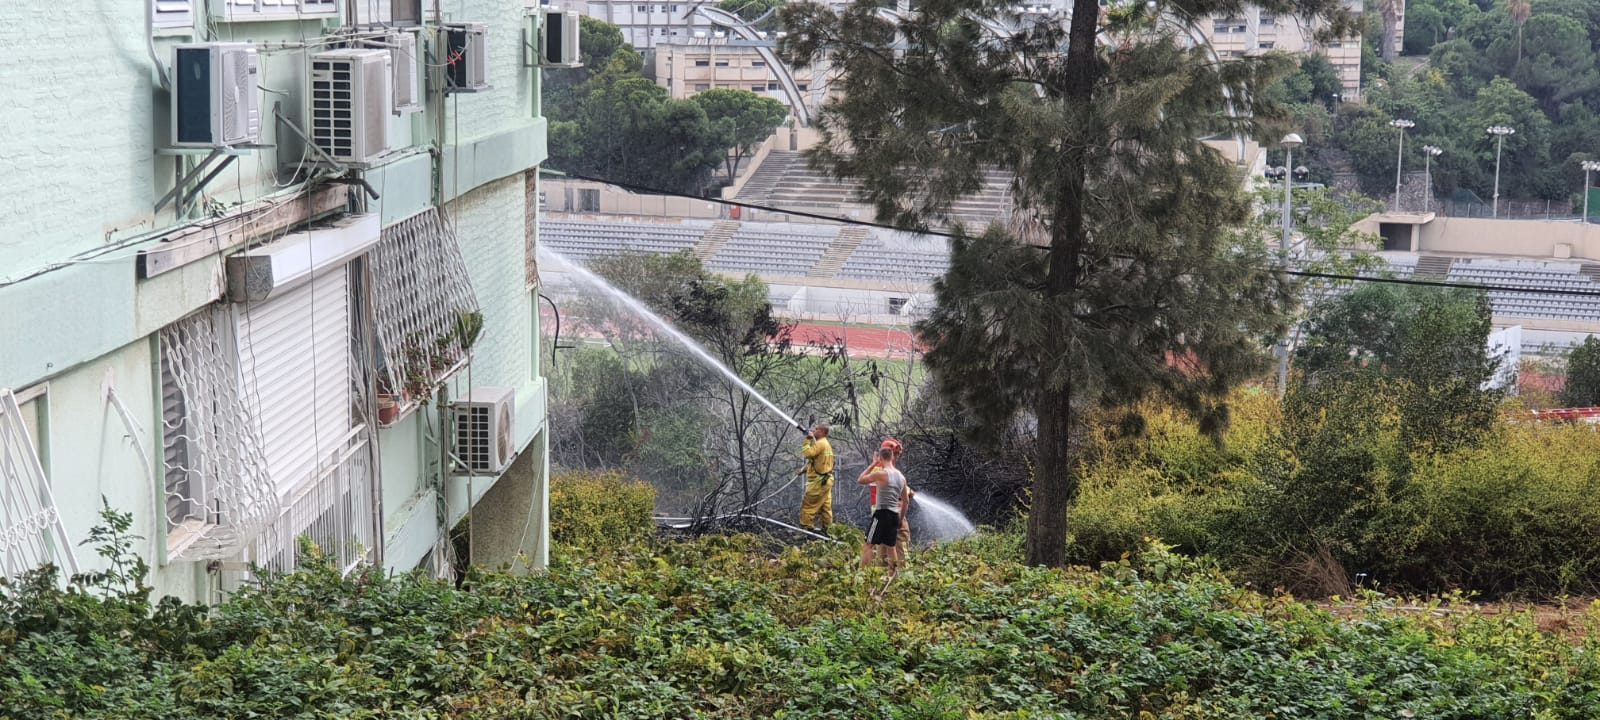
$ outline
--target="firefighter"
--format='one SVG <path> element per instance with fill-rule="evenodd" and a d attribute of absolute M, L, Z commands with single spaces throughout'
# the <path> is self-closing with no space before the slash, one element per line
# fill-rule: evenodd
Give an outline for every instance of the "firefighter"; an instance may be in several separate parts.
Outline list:
<path fill-rule="evenodd" d="M 806 462 L 805 472 L 807 483 L 800 511 L 799 522 L 800 528 L 813 531 L 813 518 L 817 522 L 815 529 L 825 533 L 833 521 L 832 504 L 832 493 L 834 474 L 834 454 L 828 439 L 830 427 L 826 424 L 820 424 L 807 434 L 801 453 Z"/>

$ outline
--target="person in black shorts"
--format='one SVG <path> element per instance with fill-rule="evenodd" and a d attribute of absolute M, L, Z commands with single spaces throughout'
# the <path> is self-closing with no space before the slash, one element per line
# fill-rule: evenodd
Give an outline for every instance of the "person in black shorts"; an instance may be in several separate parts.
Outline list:
<path fill-rule="evenodd" d="M 874 486 L 875 490 L 872 519 L 868 528 L 861 561 L 862 569 L 870 566 L 876 558 L 888 566 L 891 576 L 897 571 L 896 539 L 900 528 L 900 514 L 901 500 L 906 488 L 905 476 L 894 467 L 894 451 L 883 447 L 878 454 L 877 462 L 858 477 L 858 484 Z"/>

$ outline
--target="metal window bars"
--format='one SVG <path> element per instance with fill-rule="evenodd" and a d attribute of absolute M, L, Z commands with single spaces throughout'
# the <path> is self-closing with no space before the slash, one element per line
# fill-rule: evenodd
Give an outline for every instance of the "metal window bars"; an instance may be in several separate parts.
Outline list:
<path fill-rule="evenodd" d="M 78 571 L 77 562 L 31 439 L 21 417 L 21 411 L 14 395 L 7 389 L 0 389 L 0 577 L 13 577 L 48 563 L 54 563 L 73 575 Z"/>
<path fill-rule="evenodd" d="M 467 363 L 467 350 L 481 329 L 481 314 L 456 237 L 438 208 L 430 208 L 385 228 L 379 243 L 371 252 L 373 292 L 379 354 L 383 367 L 379 374 L 379 392 L 389 396 L 404 413 L 431 393 L 432 389 Z"/>
<path fill-rule="evenodd" d="M 168 525 L 168 561 L 213 560 L 234 557 L 279 514 L 279 501 L 269 474 L 257 425 L 240 393 L 238 355 L 226 309 L 216 305 L 189 316 L 159 331 L 162 409 L 164 482 Z"/>
<path fill-rule="evenodd" d="M 374 556 L 377 539 L 377 518 L 373 502 L 375 476 L 372 443 L 368 427 L 360 426 L 351 430 L 341 442 L 342 451 L 320 471 L 314 482 L 306 484 L 284 499 L 285 510 L 274 523 L 254 540 L 248 557 L 253 564 L 271 573 L 293 572 L 299 566 L 301 537 L 314 546 L 321 555 L 331 561 L 346 574 Z"/>

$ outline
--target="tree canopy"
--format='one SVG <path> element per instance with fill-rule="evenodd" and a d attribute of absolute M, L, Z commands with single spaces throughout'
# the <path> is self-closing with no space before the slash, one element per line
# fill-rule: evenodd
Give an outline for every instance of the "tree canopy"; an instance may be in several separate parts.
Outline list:
<path fill-rule="evenodd" d="M 547 71 L 543 112 L 550 121 L 548 165 L 554 169 L 668 191 L 700 194 L 709 183 L 711 171 L 724 161 L 729 149 L 740 144 L 735 137 L 741 120 L 712 119 L 697 101 L 672 99 L 664 88 L 639 74 L 642 63 L 639 54 L 626 44 L 617 27 L 585 16 L 580 40 L 581 68 Z"/>
<path fill-rule="evenodd" d="M 824 142 L 811 152 L 815 163 L 860 180 L 880 219 L 915 228 L 948 221 L 951 200 L 976 189 L 984 167 L 995 165 L 1015 174 L 1012 218 L 979 234 L 957 232 L 948 274 L 936 283 L 937 306 L 919 327 L 930 347 L 927 360 L 941 389 L 992 432 L 1024 417 L 1037 425 L 1038 451 L 1027 537 L 1027 561 L 1050 566 L 1065 563 L 1066 511 L 1077 488 L 1075 440 L 1086 407 L 1126 407 L 1145 394 L 1165 394 L 1217 431 L 1227 424 L 1226 391 L 1263 366 L 1265 341 L 1283 328 L 1293 289 L 1273 269 L 1261 234 L 1239 231 L 1251 209 L 1231 162 L 1201 142 L 1214 134 L 1254 130 L 1257 121 L 1281 114 L 1264 90 L 1291 65 L 1281 54 L 1217 64 L 1177 26 L 1243 7 L 1235 2 L 1191 2 L 1181 7 L 1135 6 L 1102 16 L 1096 0 L 1077 0 L 1069 25 L 1058 16 L 1026 23 L 1012 35 L 996 36 L 979 19 L 998 20 L 1009 7 L 989 0 L 947 0 L 921 5 L 913 16 L 888 21 L 872 2 L 858 2 L 841 13 L 814 3 L 789 4 L 782 14 L 790 33 L 779 45 L 789 62 L 804 67 L 826 53 L 840 76 L 817 124 Z M 1353 25 L 1341 2 L 1262 2 L 1264 9 L 1325 21 L 1330 32 L 1348 32 Z"/>

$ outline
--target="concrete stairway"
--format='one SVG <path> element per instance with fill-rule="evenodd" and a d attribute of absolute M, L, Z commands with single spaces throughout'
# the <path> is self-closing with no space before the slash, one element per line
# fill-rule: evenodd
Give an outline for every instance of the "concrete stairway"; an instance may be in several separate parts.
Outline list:
<path fill-rule="evenodd" d="M 1600 264 L 1590 263 L 1584 263 L 1580 265 L 1579 275 L 1580 274 L 1588 278 L 1593 282 L 1600 284 Z"/>
<path fill-rule="evenodd" d="M 1455 258 L 1444 256 L 1420 256 L 1413 274 L 1418 277 L 1428 277 L 1443 278 L 1447 276 Z"/>
<path fill-rule="evenodd" d="M 807 274 L 807 278 L 829 278 L 835 276 L 858 247 L 870 236 L 870 231 L 864 226 L 845 226 L 837 235 L 817 263 Z"/>
<path fill-rule="evenodd" d="M 703 263 L 716 256 L 733 236 L 741 225 L 740 221 L 720 221 L 713 224 L 694 247 L 693 254 Z"/>
<path fill-rule="evenodd" d="M 789 171 L 791 166 L 798 163 L 803 164 L 798 153 L 789 151 L 772 151 L 762 162 L 736 196 L 738 200 L 759 204 L 764 204 L 769 202 L 773 190 Z"/>

